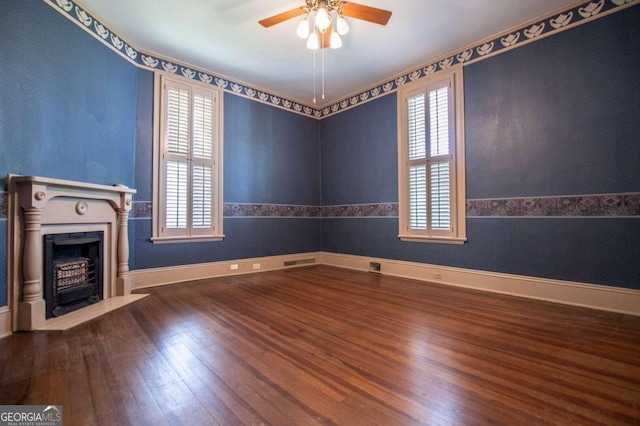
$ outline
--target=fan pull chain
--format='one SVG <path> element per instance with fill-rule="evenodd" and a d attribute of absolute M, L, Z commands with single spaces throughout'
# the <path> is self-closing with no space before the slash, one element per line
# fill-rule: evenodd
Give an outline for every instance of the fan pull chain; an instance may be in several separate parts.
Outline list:
<path fill-rule="evenodd" d="M 321 45 L 322 53 L 321 51 L 322 59 L 322 90 L 321 99 L 325 101 L 325 59 L 324 48 L 325 46 L 323 45 L 324 41 L 324 33 L 321 39 Z"/>
<path fill-rule="evenodd" d="M 316 97 L 316 50 L 313 50 L 313 104 L 317 104 Z"/>

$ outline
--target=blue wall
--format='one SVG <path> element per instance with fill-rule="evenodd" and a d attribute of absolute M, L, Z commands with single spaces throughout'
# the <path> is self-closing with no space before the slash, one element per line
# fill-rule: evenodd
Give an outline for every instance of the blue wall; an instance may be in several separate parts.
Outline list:
<path fill-rule="evenodd" d="M 133 199 L 137 202 L 150 202 L 152 198 L 152 145 L 153 73 L 137 68 L 106 47 L 40 0 L 12 1 L 4 4 L 0 21 L 2 32 L 0 39 L 1 69 L 6 84 L 0 87 L 0 156 L 0 177 L 10 173 L 31 174 L 104 184 L 123 183 L 139 190 Z M 225 93 L 225 153 L 224 203 L 268 203 L 310 205 L 320 205 L 319 137 L 317 120 L 284 111 Z M 223 242 L 209 243 L 158 245 L 150 243 L 151 219 L 130 219 L 130 265 L 133 269 L 312 251 L 321 249 L 321 220 L 305 218 L 224 218 L 225 238 Z M 6 303 L 6 220 L 0 218 L 0 306 Z"/>
<path fill-rule="evenodd" d="M 467 198 L 511 197 L 627 192 L 640 191 L 640 175 L 638 166 L 640 158 L 640 85 L 638 78 L 640 71 L 640 7 L 633 7 L 596 21 L 466 67 L 464 71 L 467 163 Z"/>
<path fill-rule="evenodd" d="M 640 114 L 640 48 L 640 7 L 634 7 L 465 67 L 467 199 L 483 198 L 640 192 L 640 131 L 637 118 Z M 107 184 L 122 183 L 137 188 L 136 203 L 152 200 L 152 133 L 153 73 L 136 68 L 40 0 L 5 0 L 0 18 L 0 70 L 4 83 L 0 87 L 0 177 L 12 172 Z M 640 289 L 640 221 L 635 218 L 467 218 L 469 242 L 462 246 L 399 242 L 397 218 L 269 218 L 225 217 L 223 242 L 159 245 L 151 244 L 151 219 L 141 218 L 130 220 L 131 266 L 136 269 L 322 250 L 627 287 Z M 389 95 L 320 121 L 225 93 L 224 202 L 308 205 L 331 205 L 397 202 L 396 94 Z M 0 305 L 6 303 L 6 220 L 0 217 Z"/>
<path fill-rule="evenodd" d="M 322 166 L 322 205 L 334 205 L 397 202 L 398 198 L 397 161 L 397 129 L 396 120 L 390 120 L 390 111 L 395 115 L 397 94 L 393 93 L 376 100 L 327 118 L 320 121 Z"/>
<path fill-rule="evenodd" d="M 320 204 L 320 173 L 318 124 L 317 120 L 292 113 L 227 93 L 224 93 L 224 203 L 260 203 L 316 206 Z M 312 218 L 275 218 L 225 217 L 223 223 L 225 239 L 219 242 L 180 244 L 154 244 L 149 241 L 151 234 L 151 218 L 133 220 L 136 269 L 189 264 L 255 257 L 317 251 L 321 249 L 321 220 Z M 152 200 L 152 162 L 151 115 L 153 103 L 153 74 L 142 70 L 139 74 L 137 143 L 136 148 L 136 186 L 138 190 L 137 200 Z"/>
<path fill-rule="evenodd" d="M 9 0 L 3 2 L 0 17 L 0 71 L 3 83 L 0 87 L 0 176 L 4 179 L 8 173 L 35 175 L 103 184 L 123 183 L 128 186 L 134 185 L 134 126 L 136 91 L 136 67 L 123 60 L 43 2 L 31 0 Z M 6 220 L 0 221 L 0 306 L 6 304 Z"/>
<path fill-rule="evenodd" d="M 227 93 L 224 96 L 224 203 L 262 203 L 311 205 L 316 206 L 320 204 L 320 176 L 318 120 L 289 112 Z"/>
<path fill-rule="evenodd" d="M 0 177 L 10 173 L 42 176 L 104 184 L 122 183 L 130 187 L 134 184 L 133 163 L 136 74 L 136 67 L 123 60 L 43 2 L 31 0 L 10 0 L 3 2 L 0 17 L 1 34 L 0 39 L 0 73 L 4 82 L 0 87 L 0 159 Z"/>
<path fill-rule="evenodd" d="M 135 227 L 137 269 L 192 264 L 295 253 L 311 252 L 320 250 L 321 226 L 321 221 L 317 219 L 275 218 L 225 218 L 223 226 L 226 237 L 222 242 L 205 242 L 186 244 L 154 244 L 148 241 L 151 235 L 151 220 L 136 220 Z"/>
<path fill-rule="evenodd" d="M 633 7 L 596 21 L 467 66 L 464 70 L 466 145 L 467 199 L 636 192 L 640 192 L 640 56 L 640 7 Z M 608 285 L 640 289 L 640 220 L 636 218 L 467 218 L 468 243 L 462 246 L 398 241 L 398 218 L 332 218 L 323 220 L 323 250 L 327 251 Z M 322 121 L 322 163 L 323 203 L 350 204 L 397 201 L 396 96 L 389 96 Z M 356 172 L 344 171 L 353 166 Z"/>

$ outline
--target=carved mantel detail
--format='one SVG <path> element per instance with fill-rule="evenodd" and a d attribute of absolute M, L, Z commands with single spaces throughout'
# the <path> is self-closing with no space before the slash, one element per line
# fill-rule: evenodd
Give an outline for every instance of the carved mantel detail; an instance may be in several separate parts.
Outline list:
<path fill-rule="evenodd" d="M 13 316 L 13 330 L 34 330 L 46 324 L 45 305 L 42 280 L 43 272 L 43 235 L 99 229 L 105 231 L 104 266 L 104 299 L 130 294 L 128 223 L 128 218 L 132 205 L 132 197 L 137 191 L 122 185 L 109 186 L 33 176 L 8 175 L 9 189 L 9 282 L 10 304 Z"/>

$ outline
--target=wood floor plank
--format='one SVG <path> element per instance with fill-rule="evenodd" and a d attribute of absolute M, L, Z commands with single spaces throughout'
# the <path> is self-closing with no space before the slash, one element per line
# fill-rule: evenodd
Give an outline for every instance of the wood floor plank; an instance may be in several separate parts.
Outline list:
<path fill-rule="evenodd" d="M 150 296 L 62 334 L 18 333 L 0 340 L 0 404 L 62 404 L 66 425 L 158 425 L 354 425 L 545 424 L 622 425 L 640 424 L 640 318 L 325 266 L 310 267 L 213 279 L 147 289 Z"/>
<path fill-rule="evenodd" d="M 238 419 L 232 411 L 227 410 L 225 405 L 221 402 L 216 393 L 216 384 L 211 382 L 217 379 L 208 375 L 206 367 L 198 358 L 193 355 L 184 343 L 185 338 L 181 331 L 181 324 L 185 321 L 166 322 L 166 318 L 161 314 L 163 309 L 168 309 L 168 305 L 162 302 L 160 311 L 154 305 L 153 310 L 147 309 L 135 309 L 134 315 L 138 322 L 148 335 L 152 336 L 154 350 L 159 352 L 165 361 L 169 363 L 178 376 L 182 379 L 199 403 L 203 405 L 212 418 L 212 424 L 240 423 Z M 171 329 L 173 331 L 167 336 L 163 336 L 163 330 Z M 154 315 L 155 311 L 161 315 Z M 209 387 L 210 383 L 213 390 Z"/>
<path fill-rule="evenodd" d="M 225 403 L 233 410 L 237 410 L 238 406 L 255 409 L 255 414 L 260 416 L 270 424 L 279 424 L 302 423 L 307 424 L 312 423 L 313 419 L 279 392 L 271 383 L 266 383 L 264 377 L 224 345 L 220 333 L 212 334 L 205 332 L 217 327 L 220 323 L 212 324 L 210 316 L 206 314 L 207 308 L 197 317 L 192 318 L 200 324 L 198 328 L 185 327 L 185 343 L 189 348 L 207 367 L 210 373 L 214 375 L 213 380 L 222 382 L 229 389 L 234 391 L 230 393 L 220 393 Z M 190 294 L 187 299 L 197 299 L 197 294 Z M 179 303 L 174 298 L 166 303 Z M 229 369 L 228 365 L 233 365 L 234 369 Z M 220 343 L 212 344 L 208 342 L 215 341 Z"/>
<path fill-rule="evenodd" d="M 0 384 L 0 404 L 5 405 L 25 404 L 25 401 L 29 393 L 29 389 L 35 354 L 33 350 L 34 342 L 34 336 L 22 333 L 18 333 L 6 338 L 0 339 L 0 356 L 2 360 L 2 374 Z"/>

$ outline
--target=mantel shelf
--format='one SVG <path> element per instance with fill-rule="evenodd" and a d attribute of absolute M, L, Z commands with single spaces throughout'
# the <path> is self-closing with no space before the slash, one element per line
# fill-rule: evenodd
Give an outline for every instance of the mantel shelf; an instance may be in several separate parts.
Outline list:
<path fill-rule="evenodd" d="M 79 189 L 117 193 L 135 194 L 138 191 L 121 184 L 111 185 L 113 186 L 106 185 L 71 181 L 59 179 L 36 176 L 32 176 L 10 175 L 10 178 L 17 184 L 25 183 L 46 185 L 51 187 L 64 188 L 72 190 L 79 190 Z"/>

